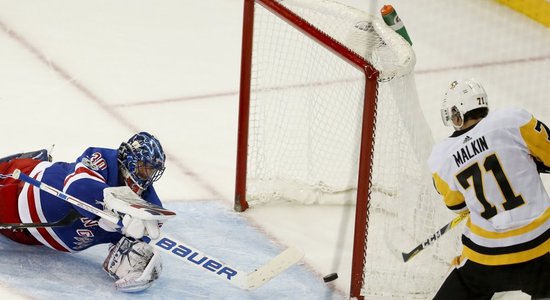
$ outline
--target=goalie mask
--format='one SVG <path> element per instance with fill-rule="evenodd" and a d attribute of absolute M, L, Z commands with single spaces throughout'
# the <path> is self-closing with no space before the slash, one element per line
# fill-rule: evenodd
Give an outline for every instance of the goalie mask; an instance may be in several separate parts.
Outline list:
<path fill-rule="evenodd" d="M 121 174 L 126 185 L 130 187 L 135 193 L 140 194 L 154 182 L 161 178 L 165 168 L 165 154 L 159 141 L 153 136 L 146 132 L 141 132 L 129 138 L 128 142 L 123 142 L 118 149 L 118 158 Z"/>
<path fill-rule="evenodd" d="M 445 126 L 452 126 L 456 129 L 461 128 L 464 122 L 464 116 L 466 113 L 475 109 L 484 107 L 488 109 L 488 104 L 487 95 L 482 85 L 473 79 L 453 81 L 446 93 L 442 102 L 441 114 L 442 120 Z M 458 125 L 453 122 L 453 118 L 457 120 Z"/>

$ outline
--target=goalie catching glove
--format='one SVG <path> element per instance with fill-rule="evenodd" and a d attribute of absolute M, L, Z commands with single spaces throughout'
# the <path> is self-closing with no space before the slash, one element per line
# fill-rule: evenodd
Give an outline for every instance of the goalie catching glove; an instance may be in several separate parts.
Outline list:
<path fill-rule="evenodd" d="M 147 236 L 152 239 L 158 238 L 160 234 L 160 227 L 164 221 L 171 217 L 175 216 L 175 213 L 148 202 L 142 199 L 129 188 L 125 186 L 120 187 L 110 187 L 104 189 L 104 209 L 120 216 L 122 220 L 122 228 L 118 225 L 100 218 L 99 224 L 104 230 L 111 231 L 115 231 L 119 230 L 125 235 L 137 239 Z"/>
<path fill-rule="evenodd" d="M 116 245 L 112 245 L 109 249 L 109 253 L 103 264 L 103 268 L 115 281 L 115 285 L 118 290 L 125 292 L 137 292 L 142 291 L 150 287 L 159 276 L 162 270 L 161 257 L 159 252 L 147 243 L 140 241 L 134 241 L 126 237 L 122 237 Z"/>

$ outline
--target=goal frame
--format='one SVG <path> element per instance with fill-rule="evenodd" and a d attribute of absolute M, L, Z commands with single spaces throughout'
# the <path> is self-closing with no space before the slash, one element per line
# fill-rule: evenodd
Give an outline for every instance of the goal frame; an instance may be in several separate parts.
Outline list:
<path fill-rule="evenodd" d="M 250 102 L 254 15 L 255 2 L 260 5 L 312 39 L 363 73 L 365 80 L 365 87 L 359 159 L 357 193 L 355 217 L 350 292 L 350 296 L 359 299 L 365 299 L 361 294 L 363 283 L 363 269 L 366 259 L 366 246 L 368 226 L 368 212 L 371 181 L 371 173 L 374 144 L 374 137 L 376 114 L 377 93 L 379 72 L 365 59 L 328 35 L 315 27 L 279 3 L 275 0 L 244 0 L 241 60 L 241 70 L 239 100 L 239 109 L 236 166 L 236 174 L 234 208 L 237 212 L 242 212 L 249 208 L 246 196 L 248 141 Z"/>

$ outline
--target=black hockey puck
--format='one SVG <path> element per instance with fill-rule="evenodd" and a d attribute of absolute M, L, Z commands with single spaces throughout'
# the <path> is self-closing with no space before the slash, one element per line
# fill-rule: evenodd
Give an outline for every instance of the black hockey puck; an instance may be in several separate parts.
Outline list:
<path fill-rule="evenodd" d="M 323 279 L 325 283 L 333 281 L 337 279 L 338 278 L 338 274 L 336 273 L 331 273 L 323 277 Z"/>

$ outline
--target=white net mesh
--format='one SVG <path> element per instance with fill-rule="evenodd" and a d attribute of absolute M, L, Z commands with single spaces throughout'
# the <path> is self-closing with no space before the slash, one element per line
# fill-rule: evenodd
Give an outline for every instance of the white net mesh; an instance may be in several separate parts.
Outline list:
<path fill-rule="evenodd" d="M 254 14 L 254 25 L 247 170 L 246 197 L 250 206 L 263 203 L 292 202 L 315 204 L 353 203 L 356 198 L 363 105 L 366 79 L 363 72 L 257 3 Z M 457 239 L 450 234 L 408 263 L 403 263 L 401 251 L 410 250 L 453 218 L 434 193 L 426 162 L 433 141 L 417 99 L 413 71 L 415 59 L 413 50 L 408 43 L 387 26 L 381 20 L 349 7 L 331 1 L 287 0 L 280 3 L 318 29 L 363 57 L 380 71 L 377 101 L 374 156 L 373 160 L 366 257 L 364 269 L 364 294 L 373 297 L 410 299 L 415 298 L 428 298 L 441 282 L 448 269 L 450 260 L 458 247 Z"/>

